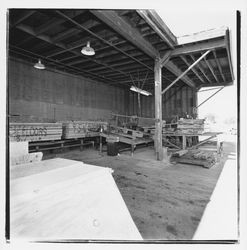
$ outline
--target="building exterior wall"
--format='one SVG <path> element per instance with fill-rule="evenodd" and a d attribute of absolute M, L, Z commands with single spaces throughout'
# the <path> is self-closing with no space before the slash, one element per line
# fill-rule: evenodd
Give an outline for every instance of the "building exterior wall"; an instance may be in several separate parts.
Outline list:
<path fill-rule="evenodd" d="M 65 73 L 48 70 L 38 70 L 34 68 L 29 64 L 16 59 L 10 59 L 8 67 L 8 83 L 9 91 L 8 96 L 10 121 L 43 122 L 50 122 L 68 120 L 104 120 L 110 117 L 111 112 L 124 114 L 128 104 L 126 101 L 126 90 L 118 87 L 112 86 L 85 78 L 79 76 L 75 76 Z"/>

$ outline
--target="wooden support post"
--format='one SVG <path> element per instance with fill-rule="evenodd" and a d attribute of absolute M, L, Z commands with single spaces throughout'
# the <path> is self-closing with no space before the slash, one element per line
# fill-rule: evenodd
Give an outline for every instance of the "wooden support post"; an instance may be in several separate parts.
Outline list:
<path fill-rule="evenodd" d="M 161 161 L 163 158 L 162 138 L 162 93 L 161 95 L 162 87 L 162 78 L 161 80 L 162 71 L 161 73 L 162 68 L 161 63 L 159 58 L 156 58 L 155 63 L 154 71 L 155 83 L 155 147 L 156 159 Z"/>

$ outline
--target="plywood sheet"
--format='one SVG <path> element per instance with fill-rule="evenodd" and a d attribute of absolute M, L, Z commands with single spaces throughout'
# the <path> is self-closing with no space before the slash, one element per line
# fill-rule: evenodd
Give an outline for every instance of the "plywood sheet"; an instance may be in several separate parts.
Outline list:
<path fill-rule="evenodd" d="M 11 182 L 11 238 L 15 237 L 19 237 L 31 239 L 100 239 L 107 240 L 142 239 L 137 229 L 123 200 L 119 191 L 111 175 L 111 169 L 78 163 L 76 166 L 75 161 L 71 161 L 70 166 L 56 169 L 32 175 L 14 179 Z M 59 159 L 60 165 L 63 159 Z M 43 162 L 49 163 L 49 160 Z M 54 160 L 51 164 L 55 164 Z"/>

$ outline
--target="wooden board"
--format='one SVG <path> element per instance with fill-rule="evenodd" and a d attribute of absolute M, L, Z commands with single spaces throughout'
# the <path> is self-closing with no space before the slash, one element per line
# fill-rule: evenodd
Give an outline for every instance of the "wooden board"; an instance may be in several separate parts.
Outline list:
<path fill-rule="evenodd" d="M 111 169 L 84 164 L 80 162 L 65 160 L 67 167 L 58 168 L 40 173 L 17 178 L 11 180 L 11 201 L 10 218 L 11 238 L 23 237 L 31 239 L 83 239 L 118 240 L 131 239 L 138 240 L 142 239 L 135 225 L 116 185 L 111 175 Z M 41 162 L 43 163 L 55 165 L 56 159 Z M 63 165 L 63 159 L 59 159 L 58 163 Z"/>

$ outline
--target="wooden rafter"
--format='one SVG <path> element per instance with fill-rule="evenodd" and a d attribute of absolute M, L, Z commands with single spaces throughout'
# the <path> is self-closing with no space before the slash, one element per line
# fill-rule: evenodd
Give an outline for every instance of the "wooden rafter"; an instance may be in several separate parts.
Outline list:
<path fill-rule="evenodd" d="M 197 44 L 193 44 L 185 45 L 181 47 L 176 48 L 172 51 L 171 56 L 172 57 L 184 55 L 189 54 L 199 53 L 204 51 L 216 49 L 220 48 L 224 48 L 226 47 L 226 43 L 224 39 L 220 39 L 220 40 L 211 41 L 207 41 L 201 42 Z"/>
<path fill-rule="evenodd" d="M 204 79 L 203 79 L 195 68 L 192 68 L 192 70 L 194 73 L 202 83 L 205 83 Z M 181 58 L 188 67 L 190 66 L 190 64 L 186 58 L 185 56 L 181 56 Z"/>
<path fill-rule="evenodd" d="M 179 76 L 183 74 L 183 72 L 171 61 L 170 61 L 166 63 L 164 67 L 170 71 L 172 73 L 177 76 Z M 189 86 L 193 88 L 195 88 L 196 87 L 194 82 L 186 76 L 183 76 L 181 80 Z"/>
<path fill-rule="evenodd" d="M 87 77 L 92 77 L 98 79 L 104 80 L 105 81 L 109 81 L 114 83 L 114 80 L 110 78 L 96 74 L 85 71 L 80 68 L 74 67 L 50 58 L 48 58 L 38 54 L 25 50 L 16 46 L 10 45 L 10 49 L 15 51 L 15 50 L 24 52 L 30 54 L 36 58 L 39 58 L 47 60 L 49 62 L 54 63 L 52 64 L 63 66 L 65 68 L 69 68 L 75 71 L 83 73 Z"/>
<path fill-rule="evenodd" d="M 212 66 L 208 60 L 207 61 L 205 57 L 204 60 L 206 64 L 210 70 L 213 76 L 218 83 L 219 81 L 218 76 L 216 75 Z"/>
<path fill-rule="evenodd" d="M 197 64 L 197 66 L 202 73 L 209 83 L 211 82 L 210 78 L 208 77 L 205 71 L 200 65 L 200 64 L 201 63 Z M 195 57 L 193 56 L 195 55 L 190 55 L 190 56 L 192 60 L 192 62 L 196 61 Z"/>
<path fill-rule="evenodd" d="M 36 12 L 34 11 L 28 10 L 23 13 L 25 14 L 22 14 L 17 20 L 16 19 L 14 23 L 10 23 L 10 28 L 14 28 L 14 27 L 28 18 Z"/>
<path fill-rule="evenodd" d="M 226 81 L 225 77 L 223 73 L 222 68 L 220 64 L 215 51 L 213 51 L 214 58 L 216 62 L 218 68 L 222 78 L 224 82 Z"/>
<path fill-rule="evenodd" d="M 145 20 L 160 37 L 161 39 L 167 43 L 169 47 L 173 49 L 176 44 L 176 38 L 162 20 L 156 13 L 155 11 L 147 10 L 137 10 L 138 14 Z"/>
<path fill-rule="evenodd" d="M 34 31 L 31 27 L 24 25 L 18 25 L 17 27 L 23 31 L 40 39 L 51 44 L 61 48 L 66 51 L 70 51 L 72 53 L 76 55 L 79 55 L 83 57 L 86 57 L 87 60 L 95 62 L 96 64 L 103 65 L 107 68 L 112 69 L 112 70 L 120 73 L 129 77 L 130 76 L 126 73 L 120 70 L 115 69 L 109 65 L 98 60 L 84 56 L 79 52 L 73 51 L 72 51 L 66 47 L 67 46 L 61 43 L 54 43 L 50 37 L 49 36 L 39 35 L 37 37 Z"/>
<path fill-rule="evenodd" d="M 112 28 L 118 33 L 124 37 L 152 58 L 160 57 L 159 56 L 159 54 L 153 46 L 144 39 L 137 29 L 136 29 L 132 27 L 122 18 L 114 11 L 111 11 L 91 10 L 91 14 L 92 13 L 102 21 L 108 25 Z"/>
<path fill-rule="evenodd" d="M 162 89 L 162 94 L 163 94 L 169 89 L 177 82 L 183 77 L 184 77 L 187 72 L 189 71 L 204 58 L 205 58 L 205 56 L 211 51 L 209 50 L 206 52 L 191 65 L 190 66 L 189 68 L 188 68 L 181 74 L 168 86 L 163 90 Z"/>

